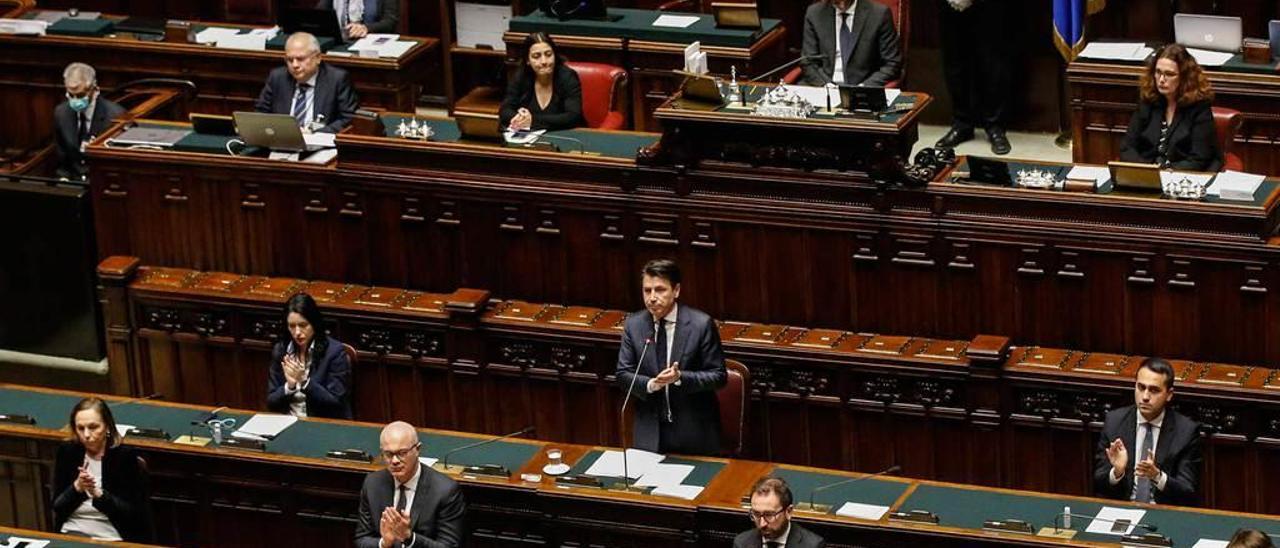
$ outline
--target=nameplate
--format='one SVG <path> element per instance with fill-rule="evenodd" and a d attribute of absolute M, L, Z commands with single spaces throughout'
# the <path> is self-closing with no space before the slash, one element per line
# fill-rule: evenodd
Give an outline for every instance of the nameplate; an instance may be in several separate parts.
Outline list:
<path fill-rule="evenodd" d="M 578 488 L 603 489 L 604 485 L 600 479 L 594 477 L 582 475 L 572 475 L 559 477 L 555 479 L 556 485 L 563 488 Z"/>
<path fill-rule="evenodd" d="M 906 512 L 891 512 L 888 516 L 890 521 L 939 524 L 939 517 L 931 512 L 924 510 L 911 510 Z"/>
<path fill-rule="evenodd" d="M 129 431 L 127 436 L 131 438 L 141 438 L 168 441 L 170 438 L 167 432 L 163 430 L 155 428 L 148 428 L 136 427 Z"/>
<path fill-rule="evenodd" d="M 990 531 L 1018 533 L 1019 534 L 1033 534 L 1034 530 L 1030 524 L 1024 521 L 1015 519 L 1008 519 L 1004 520 L 985 520 L 983 526 L 983 530 Z"/>
<path fill-rule="evenodd" d="M 0 414 L 0 423 L 28 425 L 34 425 L 36 421 L 31 417 L 27 415 L 17 414 Z"/>
<path fill-rule="evenodd" d="M 491 478 L 507 480 L 511 477 L 510 471 L 504 466 L 489 464 L 491 465 L 475 465 L 465 467 L 460 474 L 462 477 L 470 479 L 485 478 Z"/>
<path fill-rule="evenodd" d="M 260 440 L 246 439 L 230 437 L 223 440 L 221 445 L 224 447 L 248 450 L 253 451 L 262 452 L 266 452 L 266 442 Z"/>
<path fill-rule="evenodd" d="M 343 449 L 341 450 L 331 450 L 326 453 L 326 458 L 345 461 L 356 462 L 367 464 L 373 461 L 372 457 L 365 451 L 357 449 Z"/>

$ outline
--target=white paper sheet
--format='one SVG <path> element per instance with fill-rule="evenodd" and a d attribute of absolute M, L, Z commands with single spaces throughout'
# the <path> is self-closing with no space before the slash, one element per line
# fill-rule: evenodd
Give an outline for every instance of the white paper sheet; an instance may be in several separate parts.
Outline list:
<path fill-rule="evenodd" d="M 702 492 L 704 488 L 700 486 L 680 485 L 668 486 L 657 487 L 652 490 L 651 494 L 659 496 L 665 496 L 679 498 L 686 500 L 693 500 Z"/>
<path fill-rule="evenodd" d="M 136 427 L 132 425 L 117 423 L 116 427 L 118 436 L 122 438 L 126 437 L 128 433 L 135 429 Z"/>
<path fill-rule="evenodd" d="M 22 19 L 0 18 L 0 34 L 42 36 L 47 34 L 47 28 L 50 23 L 45 21 Z"/>
<path fill-rule="evenodd" d="M 653 27 L 676 28 L 686 28 L 699 21 L 700 17 L 693 15 L 685 15 L 663 14 L 658 17 L 652 24 Z"/>
<path fill-rule="evenodd" d="M 834 107 L 839 106 L 841 103 L 838 87 L 795 85 L 788 85 L 787 89 L 792 91 L 819 109 L 825 109 L 828 103 L 828 97 L 830 97 L 830 104 Z"/>
<path fill-rule="evenodd" d="M 1187 48 L 1187 52 L 1192 55 L 1201 66 L 1220 66 L 1224 64 L 1233 57 L 1234 54 L 1230 52 L 1221 52 L 1192 48 Z"/>
<path fill-rule="evenodd" d="M 1099 187 L 1111 178 L 1109 167 L 1103 166 L 1086 166 L 1078 165 L 1071 168 L 1066 177 L 1067 179 L 1082 180 L 1093 180 L 1095 183 L 1095 188 Z"/>
<path fill-rule="evenodd" d="M 501 37 L 509 28 L 509 22 L 512 16 L 512 10 L 510 5 L 492 5 L 464 2 L 455 2 L 456 18 L 456 30 L 457 44 L 462 47 L 472 47 L 487 46 L 498 51 L 505 51 L 505 42 Z"/>
<path fill-rule="evenodd" d="M 18 547 L 27 548 L 42 548 L 49 545 L 51 541 L 38 539 L 26 538 L 24 537 L 10 536 L 4 544 L 0 544 L 0 548 L 14 548 Z"/>
<path fill-rule="evenodd" d="M 1214 540 L 1208 539 L 1201 539 L 1191 548 L 1227 548 L 1229 541 Z"/>
<path fill-rule="evenodd" d="M 885 91 L 886 103 L 888 105 L 892 105 L 897 98 L 901 95 L 902 91 L 896 88 L 885 88 L 884 93 Z"/>
<path fill-rule="evenodd" d="M 301 159 L 301 162 L 311 164 L 323 165 L 328 163 L 337 157 L 338 151 L 334 148 L 328 148 L 315 151 L 313 152 L 306 157 Z"/>
<path fill-rule="evenodd" d="M 680 485 L 683 481 L 696 468 L 692 465 L 672 464 L 665 464 L 659 463 L 653 465 L 650 469 L 635 482 L 634 485 L 655 487 L 664 486 L 668 487 Z"/>
<path fill-rule="evenodd" d="M 1112 507 L 1103 507 L 1087 527 L 1086 532 L 1092 533 L 1114 535 L 1126 535 L 1131 534 L 1135 527 L 1145 516 L 1147 510 Z M 1115 522 L 1123 519 L 1129 520 L 1130 524 L 1124 531 L 1112 532 Z"/>
<path fill-rule="evenodd" d="M 1266 176 L 1233 171 L 1225 171 L 1216 175 L 1210 185 L 1206 190 L 1206 193 L 1227 200 L 1252 201 L 1258 188 Z"/>
<path fill-rule="evenodd" d="M 281 28 L 277 26 L 269 28 L 257 28 L 250 30 L 249 34 L 252 35 L 262 36 L 268 41 L 276 37 L 281 32 Z"/>
<path fill-rule="evenodd" d="M 260 436 L 269 438 L 277 436 L 283 431 L 297 422 L 298 418 L 291 415 L 259 413 L 252 417 L 237 429 L 236 433 Z"/>
<path fill-rule="evenodd" d="M 509 130 L 504 130 L 503 134 L 504 138 L 507 143 L 520 145 L 533 143 L 542 135 L 546 132 L 546 130 L 526 131 L 517 132 Z"/>
<path fill-rule="evenodd" d="M 232 49 L 256 51 L 265 51 L 267 38 L 263 35 L 237 34 L 236 35 L 224 36 L 218 38 L 215 43 L 215 48 Z"/>
<path fill-rule="evenodd" d="M 1080 57 L 1093 59 L 1139 61 L 1145 60 L 1154 50 L 1139 42 L 1092 42 L 1087 44 L 1079 55 Z"/>
<path fill-rule="evenodd" d="M 636 479 L 642 476 L 666 457 L 662 455 L 637 449 L 627 449 L 626 475 L 630 479 Z M 605 451 L 600 456 L 585 473 L 585 475 L 603 477 L 622 477 L 624 473 L 623 453 L 619 451 Z"/>
<path fill-rule="evenodd" d="M 203 44 L 208 44 L 217 42 L 221 38 L 232 36 L 239 34 L 239 29 L 220 27 L 209 27 L 198 32 L 195 37 L 195 42 Z"/>
<path fill-rule="evenodd" d="M 851 502 L 846 502 L 836 511 L 836 515 L 861 519 L 876 521 L 880 520 L 889 509 L 888 506 L 873 505 Z"/>
<path fill-rule="evenodd" d="M 431 457 L 421 456 L 419 458 L 420 463 L 428 467 L 431 467 L 438 462 L 439 459 Z"/>
<path fill-rule="evenodd" d="M 317 132 L 315 133 L 304 133 L 303 136 L 305 144 L 309 146 L 314 146 L 330 148 L 335 146 L 335 142 L 336 134 L 327 132 Z"/>

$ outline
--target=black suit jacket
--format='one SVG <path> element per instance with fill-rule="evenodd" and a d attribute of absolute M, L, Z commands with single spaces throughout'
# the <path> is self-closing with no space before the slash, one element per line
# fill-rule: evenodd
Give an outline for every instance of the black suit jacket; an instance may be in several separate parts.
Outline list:
<path fill-rule="evenodd" d="M 319 131 L 324 132 L 337 133 L 349 124 L 359 106 L 358 97 L 349 80 L 348 74 L 345 70 L 322 62 L 318 71 L 314 93 L 314 115 L 324 115 L 325 126 Z M 256 103 L 255 108 L 257 112 L 291 114 L 292 105 L 296 83 L 286 67 L 278 67 L 271 71 Z"/>
<path fill-rule="evenodd" d="M 93 506 L 106 515 L 123 539 L 128 542 L 145 543 L 153 542 L 148 479 L 142 469 L 135 452 L 126 445 L 106 449 L 102 464 L 102 496 L 93 501 Z M 75 491 L 74 483 L 79 473 L 78 469 L 84 463 L 85 453 L 83 445 L 75 442 L 68 442 L 59 446 L 56 456 L 53 486 L 54 532 L 59 531 L 75 510 L 90 497 L 86 494 Z"/>
<path fill-rule="evenodd" d="M 706 313 L 689 306 L 679 305 L 674 340 L 668 341 L 671 351 L 671 361 L 680 363 L 681 376 L 680 385 L 669 385 L 670 401 L 673 422 L 665 423 L 667 398 L 662 390 L 649 394 L 646 384 L 666 366 L 652 343 L 637 370 L 636 362 L 644 348 L 646 339 L 657 340 L 652 316 L 646 309 L 632 314 L 626 320 L 617 364 L 616 379 L 621 389 L 626 391 L 636 376 L 632 397 L 634 415 L 632 447 L 655 452 L 712 455 L 720 453 L 720 418 L 716 391 L 728 381 L 717 325 Z M 661 442 L 664 436 L 662 430 L 667 430 L 665 447 Z"/>
<path fill-rule="evenodd" d="M 309 382 L 304 390 L 308 417 L 353 419 L 349 389 L 352 372 L 350 363 L 342 344 L 332 337 L 327 337 L 327 344 L 322 353 L 314 351 L 311 356 Z M 274 346 L 269 371 L 267 405 L 272 412 L 288 414 L 290 410 L 290 397 L 285 391 L 285 380 L 282 361 L 290 346 L 290 341 L 282 341 Z"/>
<path fill-rule="evenodd" d="M 1169 167 L 1176 169 L 1217 172 L 1221 170 L 1223 163 L 1222 154 L 1218 147 L 1218 142 L 1210 101 L 1201 101 L 1177 108 L 1170 131 L 1167 159 Z M 1161 126 L 1167 101 L 1162 97 L 1154 102 L 1140 102 L 1131 120 L 1121 147 L 1120 158 L 1126 162 L 1156 163 Z"/>
<path fill-rule="evenodd" d="M 1199 500 L 1198 491 L 1202 463 L 1199 424 L 1185 416 L 1168 409 L 1160 430 L 1155 453 L 1155 461 L 1158 468 L 1168 476 L 1164 491 L 1155 488 L 1153 483 L 1153 500 L 1159 504 L 1194 505 Z M 1106 416 L 1103 430 L 1095 454 L 1095 488 L 1098 495 L 1127 501 L 1133 489 L 1134 470 L 1141 456 L 1135 454 L 1138 410 L 1135 405 L 1110 411 Z M 1129 461 L 1125 475 L 1115 486 L 1111 485 L 1108 478 L 1112 467 L 1106 455 L 1106 448 L 1117 438 L 1121 438 L 1129 454 Z"/>
<path fill-rule="evenodd" d="M 891 12 L 887 7 L 872 0 L 858 0 L 854 10 L 852 26 L 854 35 L 855 47 L 844 70 L 846 84 L 880 87 L 899 76 L 902 63 L 898 37 Z M 807 85 L 824 85 L 831 82 L 836 61 L 835 7 L 825 2 L 818 2 L 808 7 L 805 15 L 802 56 L 818 55 L 822 57 L 803 60 L 803 76 L 801 83 Z"/>
<path fill-rule="evenodd" d="M 364 14 L 361 22 L 365 24 L 369 33 L 396 33 L 398 29 L 399 13 L 399 0 L 350 0 L 354 1 L 363 1 L 365 6 Z M 326 9 L 331 10 L 335 9 L 335 0 L 321 0 L 317 5 L 317 9 Z"/>
<path fill-rule="evenodd" d="M 55 141 L 58 164 L 57 171 L 59 176 L 70 178 L 82 178 L 87 172 L 84 162 L 85 158 L 80 149 L 78 138 L 78 114 L 69 107 L 67 100 L 55 106 L 54 115 Z M 96 100 L 96 104 L 90 126 L 90 136 L 97 136 L 107 129 L 113 121 L 123 115 L 126 111 L 123 107 L 116 103 L 99 96 Z"/>
<path fill-rule="evenodd" d="M 553 76 L 553 94 L 545 110 L 538 105 L 533 80 L 523 68 L 520 73 L 509 85 L 500 110 L 500 127 L 505 128 L 516 115 L 519 108 L 527 108 L 532 115 L 531 130 L 552 130 L 571 129 L 584 125 L 585 121 L 582 111 L 582 93 L 580 79 L 576 71 L 562 64 L 557 66 Z"/>
<path fill-rule="evenodd" d="M 416 548 L 455 548 L 463 545 L 465 534 L 464 522 L 466 505 L 457 483 L 449 477 L 419 463 L 422 469 L 410 514 L 411 530 L 417 534 L 412 546 Z M 377 548 L 380 540 L 380 526 L 381 514 L 385 508 L 394 506 L 395 482 L 389 472 L 385 469 L 367 474 L 362 488 L 355 538 L 356 548 Z"/>
<path fill-rule="evenodd" d="M 788 535 L 786 548 L 825 548 L 826 544 L 824 539 L 816 534 L 809 531 L 800 526 L 793 521 Z M 762 538 L 758 529 L 754 529 L 738 534 L 733 543 L 733 548 L 759 548 L 763 547 Z"/>

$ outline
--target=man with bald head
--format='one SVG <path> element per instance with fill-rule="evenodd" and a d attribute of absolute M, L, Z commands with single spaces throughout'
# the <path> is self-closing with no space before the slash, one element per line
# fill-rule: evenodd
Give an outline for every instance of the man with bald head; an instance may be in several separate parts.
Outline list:
<path fill-rule="evenodd" d="M 463 545 L 465 504 L 457 483 L 452 479 L 420 463 L 421 442 L 413 425 L 398 421 L 385 426 L 380 437 L 381 456 L 386 468 L 367 475 L 362 488 L 355 538 L 357 548 L 453 548 Z"/>
<path fill-rule="evenodd" d="M 300 32 L 289 35 L 285 47 L 285 65 L 272 70 L 255 104 L 257 112 L 287 114 L 293 115 L 304 132 L 322 132 L 337 133 L 348 125 L 358 109 L 358 97 L 353 89 L 346 71 L 323 62 L 321 58 L 321 51 L 318 40 L 311 33 Z"/>

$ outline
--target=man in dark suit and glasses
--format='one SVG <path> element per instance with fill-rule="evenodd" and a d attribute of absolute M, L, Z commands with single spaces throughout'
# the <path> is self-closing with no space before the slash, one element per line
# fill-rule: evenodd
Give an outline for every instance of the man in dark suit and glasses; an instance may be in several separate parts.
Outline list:
<path fill-rule="evenodd" d="M 393 422 L 384 428 L 380 437 L 380 446 L 386 469 L 367 474 L 360 495 L 360 503 L 355 539 L 357 548 L 454 548 L 463 545 L 465 505 L 460 489 L 454 480 L 420 463 L 419 458 L 421 445 L 416 430 L 406 422 Z"/>
<path fill-rule="evenodd" d="M 291 114 L 305 132 L 322 132 L 337 133 L 348 125 L 358 109 L 358 99 L 345 70 L 321 61 L 321 50 L 316 37 L 303 31 L 290 35 L 286 42 L 285 51 L 286 66 L 273 69 L 255 104 L 257 112 Z"/>
<path fill-rule="evenodd" d="M 58 165 L 56 170 L 58 177 L 75 180 L 83 179 L 87 173 L 83 146 L 108 128 L 114 120 L 125 113 L 125 109 L 116 103 L 101 97 L 96 80 L 96 72 L 91 66 L 83 63 L 70 63 L 63 72 L 66 100 L 55 107 L 54 115 L 55 140 Z"/>
<path fill-rule="evenodd" d="M 1095 458 L 1095 488 L 1099 495 L 1118 499 L 1160 504 L 1193 505 L 1198 499 L 1199 478 L 1201 470 L 1201 442 L 1198 423 L 1166 407 L 1173 395 L 1174 371 L 1170 363 L 1158 358 L 1148 358 L 1141 365 L 1137 373 L 1134 390 L 1135 405 L 1113 410 L 1107 414 Z"/>
<path fill-rule="evenodd" d="M 681 288 L 681 272 L 676 262 L 664 258 L 648 261 L 642 270 L 642 289 L 646 310 L 630 314 L 625 323 L 616 371 L 617 384 L 625 391 L 635 382 L 632 397 L 634 401 L 633 447 L 663 453 L 714 455 L 720 452 L 719 404 L 715 392 L 728 381 L 717 325 L 707 314 L 691 307 L 677 304 Z M 636 364 L 643 351 L 644 362 Z M 650 341 L 646 352 L 646 340 Z"/>
<path fill-rule="evenodd" d="M 793 496 L 787 483 L 780 478 L 767 476 L 758 480 L 752 488 L 751 494 L 749 516 L 755 527 L 738 535 L 734 541 L 733 548 L 822 548 L 826 546 L 825 539 L 796 524 L 791 522 L 793 510 Z"/>
<path fill-rule="evenodd" d="M 800 83 L 805 85 L 820 86 L 830 83 L 876 87 L 881 87 L 899 76 L 902 64 L 899 41 L 892 14 L 887 7 L 872 0 L 822 0 L 808 7 L 805 17 L 802 50 L 804 56 L 816 56 L 803 61 L 803 76 Z"/>

